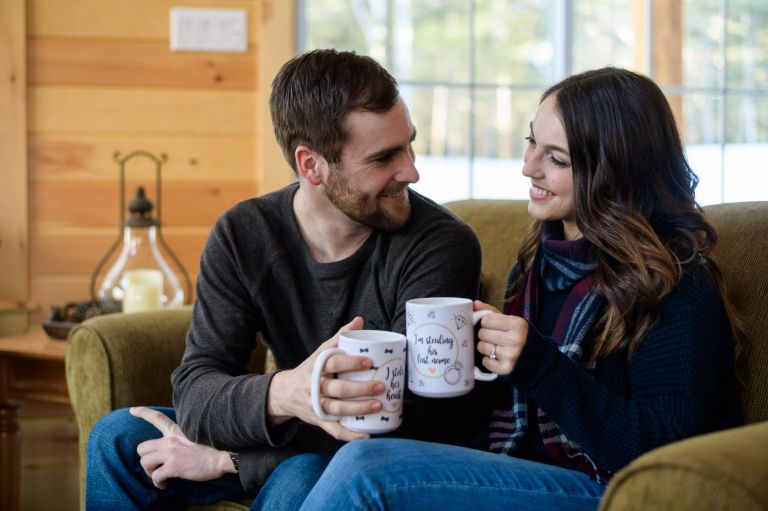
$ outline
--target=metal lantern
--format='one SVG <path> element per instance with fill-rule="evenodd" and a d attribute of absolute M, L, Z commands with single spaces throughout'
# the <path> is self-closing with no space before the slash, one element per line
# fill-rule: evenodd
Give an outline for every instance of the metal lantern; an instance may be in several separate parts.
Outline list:
<path fill-rule="evenodd" d="M 92 298 L 99 301 L 105 310 L 120 310 L 127 312 L 179 307 L 191 296 L 191 284 L 188 274 L 181 263 L 162 236 L 161 166 L 168 158 L 162 152 L 159 157 L 140 149 L 122 157 L 117 151 L 113 158 L 120 166 L 119 237 L 97 264 L 91 277 L 90 290 Z M 143 187 L 138 187 L 135 195 L 126 209 L 125 190 L 125 177 L 126 165 L 131 159 L 140 157 L 149 158 L 156 166 L 156 206 L 147 198 Z M 107 272 L 97 290 L 96 281 L 103 267 L 119 248 L 119 255 Z M 185 281 L 186 295 L 180 284 L 177 274 L 166 261 L 160 250 L 161 246 L 170 257 Z M 157 217 L 152 217 L 154 209 Z"/>

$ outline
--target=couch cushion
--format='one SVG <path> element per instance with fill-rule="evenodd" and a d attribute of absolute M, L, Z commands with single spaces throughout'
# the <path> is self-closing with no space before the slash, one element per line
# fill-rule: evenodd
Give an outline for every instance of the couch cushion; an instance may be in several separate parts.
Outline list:
<path fill-rule="evenodd" d="M 748 340 L 739 357 L 737 369 L 743 388 L 742 393 L 742 406 L 747 424 L 768 420 L 768 202 L 746 202 L 708 206 L 704 208 L 706 217 L 716 230 L 719 238 L 713 257 L 721 269 L 733 303 L 743 318 L 744 326 Z"/>
<path fill-rule="evenodd" d="M 493 200 L 473 199 L 446 203 L 445 205 L 471 226 L 478 236 L 482 249 L 482 271 L 485 301 L 498 308 L 502 307 L 506 281 L 510 270 L 516 261 L 516 256 L 523 239 L 529 230 L 532 220 L 527 211 L 528 200 Z"/>

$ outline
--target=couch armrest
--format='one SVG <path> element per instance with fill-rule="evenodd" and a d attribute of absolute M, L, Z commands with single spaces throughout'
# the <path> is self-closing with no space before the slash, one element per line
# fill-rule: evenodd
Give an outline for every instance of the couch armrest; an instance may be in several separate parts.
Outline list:
<path fill-rule="evenodd" d="M 184 351 L 186 334 L 191 321 L 191 308 L 131 314 L 113 314 L 95 317 L 74 328 L 69 336 L 65 365 L 68 391 L 79 431 L 81 494 L 81 502 L 84 503 L 84 490 L 87 440 L 94 423 L 111 410 L 136 405 L 153 405 L 170 406 L 172 391 L 169 374 L 178 366 Z"/>
<path fill-rule="evenodd" d="M 754 425 L 739 427 L 674 443 L 652 451 L 642 456 L 620 471 L 611 481 L 601 502 L 600 511 L 661 509 L 690 510 L 764 510 L 768 508 L 768 421 Z"/>
<path fill-rule="evenodd" d="M 73 408 L 78 418 L 88 418 L 90 424 L 111 410 L 128 406 L 149 404 L 167 406 L 171 404 L 170 373 L 178 366 L 184 351 L 186 334 L 191 320 L 191 309 L 179 309 L 135 314 L 111 314 L 93 318 L 76 327 L 70 334 L 66 357 L 66 374 L 69 393 Z"/>

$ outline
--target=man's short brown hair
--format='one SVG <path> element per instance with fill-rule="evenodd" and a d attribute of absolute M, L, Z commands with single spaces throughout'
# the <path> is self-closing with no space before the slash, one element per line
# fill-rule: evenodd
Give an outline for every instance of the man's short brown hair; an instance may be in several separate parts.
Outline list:
<path fill-rule="evenodd" d="M 343 125 L 347 115 L 354 111 L 386 112 L 396 104 L 399 94 L 396 80 L 374 59 L 351 52 L 324 49 L 311 51 L 298 56 L 284 64 L 272 83 L 270 106 L 275 135 L 287 161 L 296 173 L 294 153 L 297 146 L 304 145 L 320 154 L 331 164 L 340 162 L 342 149 L 348 138 Z"/>

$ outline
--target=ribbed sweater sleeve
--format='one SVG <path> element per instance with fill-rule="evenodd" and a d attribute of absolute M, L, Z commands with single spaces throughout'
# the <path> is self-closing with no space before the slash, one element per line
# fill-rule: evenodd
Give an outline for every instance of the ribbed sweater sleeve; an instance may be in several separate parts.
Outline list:
<path fill-rule="evenodd" d="M 284 443 L 289 438 L 271 438 L 264 413 L 266 396 L 272 374 L 248 374 L 247 365 L 263 321 L 244 284 L 244 280 L 230 269 L 243 267 L 243 263 L 237 259 L 247 256 L 235 250 L 236 245 L 231 236 L 231 227 L 223 217 L 213 229 L 202 257 L 197 289 L 197 298 L 193 311 L 193 323 L 187 337 L 187 347 L 182 364 L 173 374 L 174 402 L 182 428 L 193 440 L 229 450 L 239 449 L 246 445 L 274 445 Z"/>
<path fill-rule="evenodd" d="M 538 335 L 533 328 L 514 371 L 505 380 L 519 388 L 557 424 L 570 440 L 574 441 L 596 462 L 615 472 L 645 452 L 667 443 L 715 429 L 732 420 L 732 381 L 733 369 L 728 321 L 711 280 L 704 270 L 696 270 L 687 274 L 673 292 L 663 301 L 659 321 L 648 333 L 629 362 L 624 354 L 599 362 L 593 370 L 585 370 L 561 353 L 554 342 Z"/>

